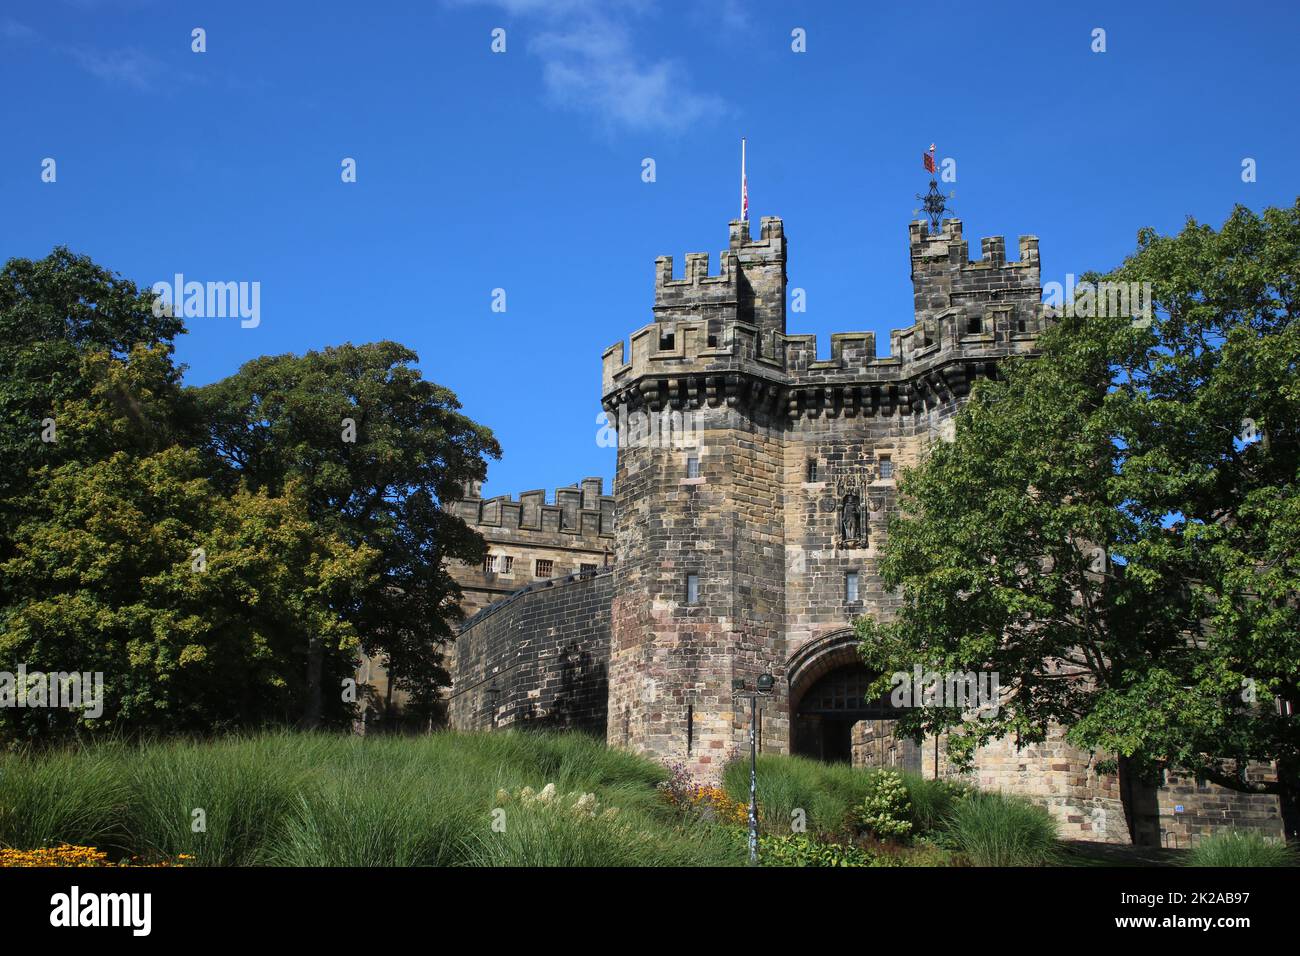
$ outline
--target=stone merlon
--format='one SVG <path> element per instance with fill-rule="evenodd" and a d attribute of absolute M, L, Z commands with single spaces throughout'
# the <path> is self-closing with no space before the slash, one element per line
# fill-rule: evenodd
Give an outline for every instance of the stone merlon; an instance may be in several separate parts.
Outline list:
<path fill-rule="evenodd" d="M 611 538 L 614 533 L 614 496 L 604 494 L 602 477 L 588 477 L 577 484 L 556 489 L 553 504 L 547 504 L 547 491 L 539 489 L 520 493 L 517 500 L 506 494 L 482 500 L 480 483 L 476 482 L 467 487 L 462 499 L 449 503 L 449 510 L 478 530 L 508 528 L 560 534 L 569 534 L 584 538 Z"/>

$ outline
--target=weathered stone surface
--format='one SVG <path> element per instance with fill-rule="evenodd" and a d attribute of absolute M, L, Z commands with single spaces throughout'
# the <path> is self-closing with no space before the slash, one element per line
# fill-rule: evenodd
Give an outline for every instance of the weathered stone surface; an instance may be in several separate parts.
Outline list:
<path fill-rule="evenodd" d="M 455 680 L 450 699 L 450 722 L 453 729 L 490 729 L 526 726 L 581 730 L 603 736 L 606 727 L 611 573 L 602 571 L 534 584 L 473 617 L 462 631 L 454 647 L 453 670 Z"/>
<path fill-rule="evenodd" d="M 466 618 L 537 580 L 563 577 L 592 568 L 606 568 L 614 562 L 614 496 L 604 494 L 601 477 L 586 478 L 579 484 L 554 490 L 553 503 L 547 503 L 545 490 L 522 492 L 516 500 L 507 495 L 481 500 L 478 487 L 467 488 L 463 499 L 449 503 L 449 509 L 482 535 L 487 543 L 490 565 L 454 563 L 448 569 L 465 594 L 461 606 Z M 538 562 L 550 562 L 550 573 L 537 574 Z"/>
<path fill-rule="evenodd" d="M 751 688 L 764 671 L 778 677 L 775 696 L 764 704 L 763 747 L 781 752 L 792 748 L 791 712 L 829 662 L 851 662 L 851 620 L 871 608 L 888 612 L 897 602 L 880 581 L 878 562 L 888 516 L 896 510 L 894 470 L 915 462 L 959 407 L 971 383 L 1007 355 L 1030 352 L 1042 322 L 1036 240 L 1022 240 L 1023 261 L 1006 263 L 1001 239 L 985 241 L 983 259 L 969 263 L 959 221 L 949 220 L 938 237 L 914 223 L 910 239 L 917 310 L 913 326 L 891 334 L 892 356 L 877 358 L 872 332 L 832 335 L 829 358 L 819 359 L 815 336 L 786 334 L 786 240 L 780 219 L 763 218 L 758 240 L 751 239 L 748 223 L 733 222 L 717 276 L 707 276 L 708 257 L 690 254 L 684 278 L 672 279 L 672 259 L 657 260 L 653 323 L 604 353 L 603 405 L 619 421 L 670 410 L 691 418 L 683 443 L 632 443 L 620 449 L 615 485 L 618 522 L 610 670 L 610 740 L 684 762 L 702 776 L 716 771 L 718 756 L 747 746 L 747 704 L 732 702 L 734 682 Z M 688 574 L 699 575 L 699 601 L 689 606 L 685 600 Z M 845 538 L 845 496 L 853 495 L 853 539 Z M 687 480 L 687 460 L 698 458 L 700 479 Z M 798 668 L 791 668 L 805 648 L 823 646 Z M 847 596 L 849 574 L 857 574 L 857 599 Z"/>

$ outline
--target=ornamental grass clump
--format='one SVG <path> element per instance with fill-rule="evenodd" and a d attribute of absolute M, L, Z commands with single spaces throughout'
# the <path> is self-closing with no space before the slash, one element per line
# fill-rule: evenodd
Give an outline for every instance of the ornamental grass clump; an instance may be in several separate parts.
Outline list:
<path fill-rule="evenodd" d="M 1185 865 L 1201 867 L 1292 867 L 1300 865 L 1300 854 L 1282 841 L 1268 838 L 1256 833 L 1232 831 L 1213 835 L 1200 842 L 1187 857 Z"/>
<path fill-rule="evenodd" d="M 1032 866 L 1049 864 L 1056 860 L 1058 847 L 1058 824 L 1047 810 L 1022 797 L 976 791 L 958 799 L 954 804 L 948 819 L 953 843 L 977 866 Z"/>

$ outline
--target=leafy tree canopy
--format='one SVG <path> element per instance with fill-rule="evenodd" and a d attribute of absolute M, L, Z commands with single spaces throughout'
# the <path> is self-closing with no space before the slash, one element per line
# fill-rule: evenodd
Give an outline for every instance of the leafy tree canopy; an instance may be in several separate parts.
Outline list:
<path fill-rule="evenodd" d="M 481 538 L 439 506 L 468 479 L 484 477 L 483 455 L 498 454 L 492 434 L 461 415 L 454 394 L 422 379 L 411 351 L 389 342 L 256 360 L 230 378 L 203 389 L 185 389 L 172 356 L 181 321 L 155 312 L 153 294 L 60 247 L 43 261 L 11 260 L 0 273 L 0 672 L 102 672 L 106 681 L 104 713 L 2 707 L 0 729 L 30 737 L 85 727 L 201 731 L 303 718 L 340 722 L 352 716 L 349 702 L 336 689 L 350 675 L 358 648 L 389 655 L 411 688 L 429 695 L 444 677 L 435 642 L 447 639 L 459 592 L 444 570 L 444 558 L 481 555 Z M 354 419 L 356 442 L 341 441 L 341 418 Z"/>
<path fill-rule="evenodd" d="M 902 605 L 895 618 L 859 621 L 864 659 L 883 674 L 875 690 L 885 690 L 894 671 L 995 671 L 1005 693 L 996 716 L 964 721 L 959 711 L 935 706 L 904 712 L 902 728 L 914 734 L 949 730 L 949 754 L 968 762 L 977 746 L 1001 736 L 1040 742 L 1054 723 L 1078 746 L 1117 755 L 1140 774 L 1173 764 L 1235 789 L 1298 794 L 1300 733 L 1286 703 L 1300 701 L 1300 433 L 1300 327 L 1295 289 L 1300 258 L 1300 203 L 1259 215 L 1239 206 L 1219 231 L 1191 220 L 1177 236 L 1140 232 L 1137 251 L 1104 280 L 1151 284 L 1155 306 L 1150 322 L 1131 316 L 1062 316 L 1040 339 L 1041 356 L 1009 362 L 1000 381 L 981 382 L 958 419 L 954 442 L 940 444 L 899 482 L 901 513 L 889 526 L 882 567 L 887 585 L 902 589 Z M 1252 761 L 1278 761 L 1280 780 L 1269 783 L 1245 772 Z"/>
<path fill-rule="evenodd" d="M 301 482 L 313 518 L 353 542 L 373 548 L 380 555 L 376 578 L 358 605 L 356 616 L 367 652 L 386 656 L 391 680 L 426 703 L 448 681 L 440 650 L 451 636 L 462 592 L 445 568 L 447 559 L 480 563 L 485 552 L 481 536 L 440 505 L 461 495 L 467 482 L 485 477 L 484 456 L 499 457 L 499 448 L 490 431 L 461 414 L 455 394 L 420 377 L 414 352 L 392 341 L 255 359 L 233 376 L 198 390 L 197 403 L 210 431 L 210 448 L 227 469 L 227 478 L 275 494 L 289 482 Z"/>

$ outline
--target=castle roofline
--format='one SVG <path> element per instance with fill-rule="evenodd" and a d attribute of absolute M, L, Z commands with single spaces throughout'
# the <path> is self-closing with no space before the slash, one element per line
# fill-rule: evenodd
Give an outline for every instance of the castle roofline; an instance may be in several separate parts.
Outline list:
<path fill-rule="evenodd" d="M 890 331 L 890 354 L 878 357 L 874 332 L 833 333 L 828 358 L 820 358 L 815 335 L 787 334 L 785 327 L 786 251 L 783 221 L 777 217 L 762 217 L 759 240 L 753 239 L 747 221 L 730 222 L 730 246 L 720 254 L 718 274 L 710 275 L 708 253 L 687 253 L 683 278 L 674 278 L 672 256 L 656 258 L 654 319 L 602 353 L 602 403 L 608 410 L 619 404 L 714 404 L 758 387 L 775 406 L 789 406 L 792 415 L 805 406 L 805 395 L 790 399 L 789 392 L 825 386 L 886 386 L 885 399 L 902 406 L 927 389 L 957 388 L 963 394 L 970 380 L 1009 355 L 1032 352 L 1043 322 L 1037 236 L 1019 237 L 1019 261 L 1007 261 L 1004 236 L 981 238 L 981 257 L 970 260 L 960 218 L 945 219 L 936 235 L 923 220 L 908 224 L 915 313 L 912 325 Z M 862 393 L 852 393 L 851 401 L 864 401 Z"/>

